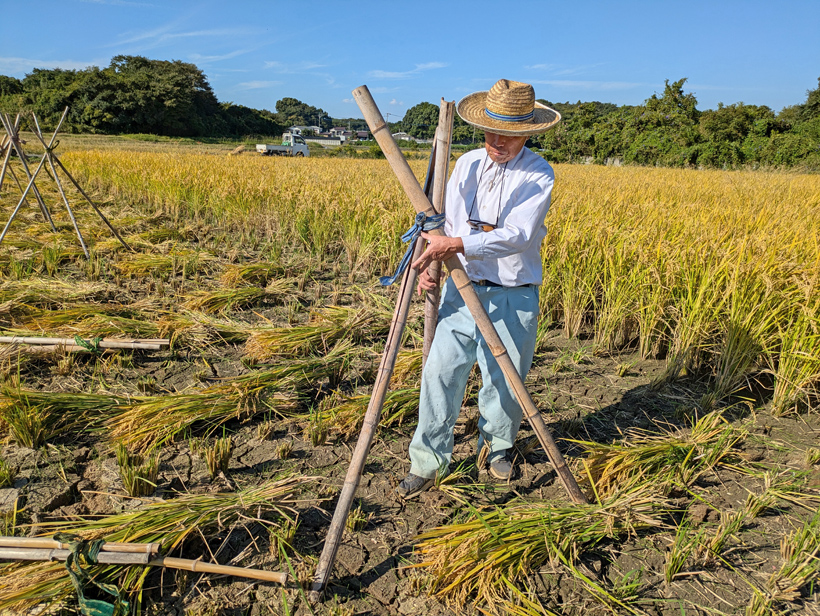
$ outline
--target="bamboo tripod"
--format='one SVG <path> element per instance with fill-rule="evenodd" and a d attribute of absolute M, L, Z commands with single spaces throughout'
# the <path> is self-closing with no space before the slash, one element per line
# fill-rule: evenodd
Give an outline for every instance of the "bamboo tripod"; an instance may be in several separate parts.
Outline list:
<path fill-rule="evenodd" d="M 20 200 L 10 216 L 0 236 L 1 244 L 22 206 L 27 203 L 27 195 L 32 192 L 45 219 L 50 225 L 53 232 L 57 232 L 49 210 L 36 185 L 37 176 L 47 163 L 51 176 L 55 183 L 71 221 L 86 258 L 91 257 L 57 171 L 58 167 L 87 201 L 120 243 L 127 249 L 132 250 L 104 215 L 62 163 L 54 152 L 59 142 L 56 138 L 69 111 L 66 107 L 51 138 L 47 144 L 35 114 L 31 113 L 33 122 L 33 133 L 44 148 L 44 152 L 35 171 L 31 173 L 19 134 L 21 117 L 19 113 L 12 122 L 10 115 L 0 113 L 0 121 L 6 133 L 0 143 L 0 155 L 3 159 L 3 165 L 0 171 L 0 191 L 8 172 L 14 180 L 21 192 Z M 12 152 L 17 154 L 28 182 L 24 188 L 10 163 Z"/>
<path fill-rule="evenodd" d="M 315 603 L 327 584 L 340 543 L 345 524 L 377 426 L 406 320 L 417 272 L 409 267 L 405 272 L 390 330 L 369 405 L 365 415 L 361 432 L 351 460 L 316 571 L 309 599 Z M 454 104 L 442 102 L 438 128 L 430 165 L 437 177 L 431 182 L 429 168 L 425 191 L 423 190 L 391 135 L 383 118 L 366 86 L 361 86 L 352 92 L 370 129 L 417 212 L 435 216 L 443 207 L 446 176 L 453 122 Z M 504 374 L 559 478 L 572 501 L 578 504 L 587 503 L 586 498 L 572 475 L 545 424 L 476 293 L 458 257 L 454 255 L 444 263 L 481 333 Z M 429 233 L 443 236 L 443 230 L 437 229 Z M 422 243 L 418 241 L 414 253 L 419 254 Z M 429 190 L 432 182 L 434 190 Z"/>

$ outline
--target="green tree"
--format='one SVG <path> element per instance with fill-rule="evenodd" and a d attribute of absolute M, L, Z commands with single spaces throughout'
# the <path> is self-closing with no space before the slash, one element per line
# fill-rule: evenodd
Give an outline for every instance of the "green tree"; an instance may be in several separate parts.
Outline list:
<path fill-rule="evenodd" d="M 433 139 L 438 124 L 439 112 L 439 107 L 428 102 L 422 102 L 408 109 L 401 122 L 401 126 L 403 131 L 414 137 L 422 139 Z"/>
<path fill-rule="evenodd" d="M 317 125 L 326 130 L 332 127 L 331 123 L 331 119 L 324 110 L 309 105 L 294 98 L 286 97 L 276 102 L 276 109 L 279 122 L 286 127 L 295 126 Z"/>

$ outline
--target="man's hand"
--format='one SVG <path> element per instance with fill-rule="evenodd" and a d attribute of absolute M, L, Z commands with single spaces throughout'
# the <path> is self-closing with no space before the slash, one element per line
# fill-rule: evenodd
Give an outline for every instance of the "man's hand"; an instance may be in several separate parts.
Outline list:
<path fill-rule="evenodd" d="M 445 236 L 434 236 L 422 231 L 421 237 L 429 242 L 425 251 L 411 266 L 419 271 L 419 280 L 417 290 L 420 295 L 422 290 L 431 291 L 435 289 L 440 282 L 429 276 L 428 271 L 429 265 L 434 261 L 445 261 L 456 254 L 464 252 L 463 241 L 458 237 L 452 238 Z"/>

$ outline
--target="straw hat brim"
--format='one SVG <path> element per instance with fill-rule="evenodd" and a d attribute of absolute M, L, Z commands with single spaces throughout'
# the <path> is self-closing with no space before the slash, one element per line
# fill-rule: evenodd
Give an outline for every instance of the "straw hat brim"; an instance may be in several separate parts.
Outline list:
<path fill-rule="evenodd" d="M 498 134 L 514 136 L 536 135 L 545 132 L 557 124 L 562 117 L 559 112 L 543 104 L 536 101 L 533 118 L 520 122 L 498 120 L 489 117 L 486 113 L 486 102 L 488 91 L 481 91 L 468 95 L 459 101 L 456 108 L 458 115 L 467 123 L 480 129 Z"/>

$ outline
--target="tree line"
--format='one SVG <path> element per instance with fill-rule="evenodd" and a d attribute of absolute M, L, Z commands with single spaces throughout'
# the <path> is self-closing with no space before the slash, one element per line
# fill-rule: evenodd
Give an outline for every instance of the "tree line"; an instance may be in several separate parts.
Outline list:
<path fill-rule="evenodd" d="M 553 103 L 542 101 L 562 113 L 563 119 L 553 130 L 530 141 L 547 159 L 557 162 L 620 162 L 645 165 L 731 167 L 747 165 L 800 167 L 820 171 L 820 88 L 808 91 L 806 100 L 775 113 L 770 107 L 737 103 L 703 111 L 698 110 L 695 95 L 684 91 L 685 78 L 671 83 L 667 81 L 662 95 L 654 94 L 639 106 L 620 106 L 601 102 Z M 353 129 L 367 128 L 363 120 L 355 118 L 333 118 L 323 110 L 293 98 L 281 98 L 272 112 L 218 101 L 204 73 L 193 64 L 179 61 L 152 60 L 145 57 L 118 55 L 105 68 L 91 67 L 81 70 L 35 69 L 22 79 L 0 75 L 0 111 L 32 110 L 48 125 L 55 125 L 66 106 L 71 109 L 64 125 L 65 131 L 113 134 L 146 133 L 169 136 L 236 137 L 251 135 L 280 135 L 291 125 L 330 127 L 350 125 Z M 408 109 L 401 121 L 389 124 L 392 132 L 402 131 L 421 139 L 432 139 L 438 120 L 438 106 L 424 101 Z M 456 115 L 453 136 L 455 144 L 481 143 L 483 136 Z"/>

